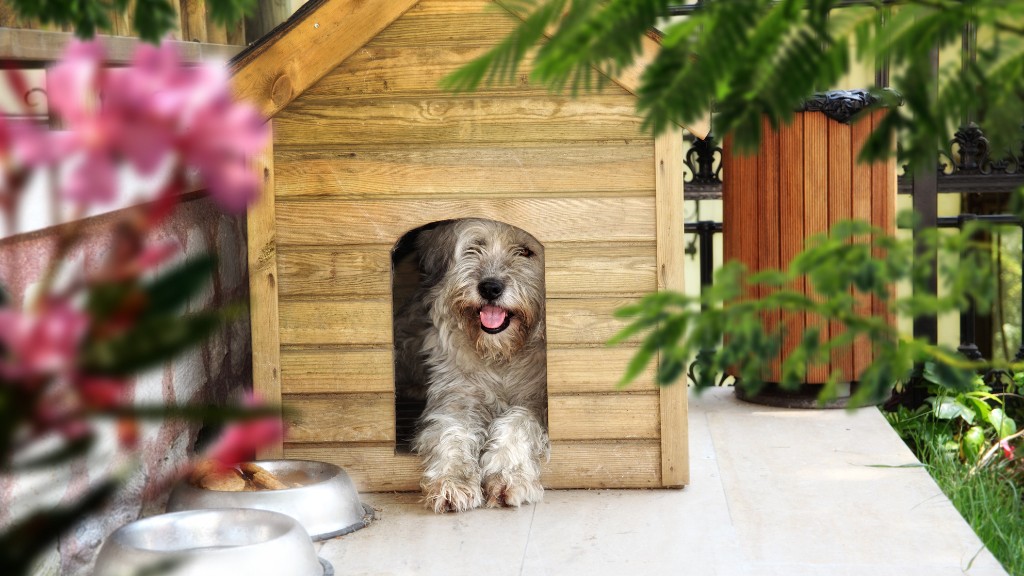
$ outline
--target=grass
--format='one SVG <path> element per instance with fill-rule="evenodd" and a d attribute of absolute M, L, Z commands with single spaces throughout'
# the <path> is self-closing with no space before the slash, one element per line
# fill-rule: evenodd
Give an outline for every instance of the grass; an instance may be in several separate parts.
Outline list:
<path fill-rule="evenodd" d="M 961 462 L 957 454 L 954 441 L 947 422 L 915 422 L 911 425 L 894 415 L 887 415 L 890 421 L 928 470 L 937 483 L 993 555 L 1012 576 L 1024 576 L 1024 481 L 1019 471 L 1014 474 L 1004 463 L 985 467 L 971 475 L 970 466 Z"/>

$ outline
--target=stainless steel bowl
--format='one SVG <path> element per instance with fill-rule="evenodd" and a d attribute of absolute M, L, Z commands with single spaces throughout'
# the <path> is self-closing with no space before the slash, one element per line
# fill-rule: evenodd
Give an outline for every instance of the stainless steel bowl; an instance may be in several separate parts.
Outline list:
<path fill-rule="evenodd" d="M 336 465 L 318 461 L 298 460 L 264 460 L 255 463 L 283 480 L 302 484 L 294 488 L 245 492 L 216 491 L 199 488 L 187 482 L 179 483 L 170 494 L 167 511 L 189 510 L 212 508 L 249 508 L 275 511 L 287 514 L 298 520 L 314 540 L 321 540 L 345 534 L 366 526 L 372 518 L 372 510 L 364 507 L 359 501 L 357 492 L 346 472 Z"/>
<path fill-rule="evenodd" d="M 218 576 L 226 574 L 263 574 L 279 576 L 326 576 L 333 573 L 330 565 L 318 559 L 310 537 L 295 519 L 283 514 L 264 510 L 242 509 L 211 509 L 171 513 L 142 519 L 121 527 L 108 537 L 101 548 L 95 565 L 94 576 L 124 576 L 144 573 L 177 576 Z"/>

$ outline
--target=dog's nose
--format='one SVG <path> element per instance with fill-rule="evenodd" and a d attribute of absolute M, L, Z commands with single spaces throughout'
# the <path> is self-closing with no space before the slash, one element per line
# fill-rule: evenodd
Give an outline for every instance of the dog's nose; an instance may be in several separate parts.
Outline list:
<path fill-rule="evenodd" d="M 498 280 L 491 278 L 487 278 L 478 283 L 478 293 L 484 298 L 488 300 L 493 300 L 498 298 L 504 292 L 504 284 Z"/>

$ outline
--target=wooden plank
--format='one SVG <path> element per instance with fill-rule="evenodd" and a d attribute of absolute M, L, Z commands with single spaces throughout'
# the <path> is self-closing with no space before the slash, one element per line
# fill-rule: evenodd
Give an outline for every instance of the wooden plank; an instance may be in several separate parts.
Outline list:
<path fill-rule="evenodd" d="M 291 444 L 305 442 L 394 442 L 396 436 L 394 395 L 390 393 L 371 394 L 287 394 L 283 396 L 286 418 L 286 441 Z"/>
<path fill-rule="evenodd" d="M 872 126 L 870 116 L 861 118 L 852 125 L 852 150 L 854 157 L 852 172 L 852 218 L 870 222 L 872 209 L 872 165 L 856 160 L 871 131 Z M 850 380 L 859 380 L 859 376 L 872 361 L 872 351 L 870 339 L 862 336 L 853 343 L 853 372 Z M 872 313 L 871 296 L 853 289 L 855 300 L 855 310 L 858 315 L 869 317 Z M 871 237 L 858 238 L 858 242 L 868 242 Z"/>
<path fill-rule="evenodd" d="M 457 218 L 478 217 L 502 221 L 527 231 L 544 244 L 551 242 L 650 242 L 655 236 L 654 198 L 627 198 L 563 199 L 493 199 L 467 198 L 463 200 L 397 200 L 385 202 L 337 200 L 279 201 L 277 208 L 277 232 L 280 245 L 328 245 L 378 243 L 393 244 L 408 231 L 428 223 Z"/>
<path fill-rule="evenodd" d="M 391 244 L 299 247 L 290 245 L 278 251 L 279 295 L 283 299 L 387 297 L 392 291 Z M 654 245 L 649 243 L 615 243 L 585 244 L 553 243 L 545 247 L 545 275 L 546 293 L 549 298 L 561 298 L 579 296 L 643 296 L 655 288 L 656 257 Z"/>
<path fill-rule="evenodd" d="M 280 359 L 281 373 L 281 389 L 284 394 L 322 393 L 390 393 L 394 391 L 393 354 L 391 349 L 309 348 L 286 346 L 281 349 Z"/>
<path fill-rule="evenodd" d="M 787 268 L 795 256 L 803 250 L 804 246 L 803 131 L 803 115 L 797 114 L 791 124 L 781 127 L 780 132 L 780 212 L 785 215 L 785 222 L 780 231 L 780 265 Z M 787 356 L 799 343 L 804 331 L 805 321 L 805 314 L 801 312 L 784 312 L 781 320 L 784 326 L 785 334 L 783 345 L 783 357 Z M 804 278 L 800 278 L 790 288 L 806 294 L 806 282 Z"/>
<path fill-rule="evenodd" d="M 262 184 L 259 197 L 249 210 L 247 217 L 249 286 L 250 292 L 250 317 L 252 352 L 253 389 L 255 394 L 267 403 L 281 404 L 279 319 L 276 250 L 273 151 L 271 142 L 265 152 L 253 161 L 253 169 L 259 174 Z M 281 454 L 281 443 L 260 450 L 258 458 L 278 458 Z"/>
<path fill-rule="evenodd" d="M 653 291 L 657 284 L 656 248 L 654 244 L 617 243 L 573 244 L 567 243 L 553 243 L 545 246 L 545 277 L 546 293 L 549 298 L 563 298 L 573 296 L 643 296 Z"/>
<path fill-rule="evenodd" d="M 392 273 L 391 254 L 392 245 L 382 244 L 294 249 L 281 250 L 278 254 L 278 263 L 280 279 L 279 293 L 282 298 L 337 298 L 341 297 L 350 298 L 385 297 L 391 294 Z"/>
<path fill-rule="evenodd" d="M 895 235 L 896 191 L 896 161 L 894 155 L 885 161 L 872 164 L 872 201 L 872 224 L 888 235 Z M 874 315 L 886 317 L 891 327 L 896 327 L 896 319 L 888 304 L 877 297 L 873 297 L 872 304 Z M 872 124 L 873 130 L 882 122 L 887 111 L 883 109 L 872 112 Z M 873 254 L 876 258 L 885 256 L 880 250 L 875 250 Z M 890 286 L 890 301 L 895 295 L 895 286 Z"/>
<path fill-rule="evenodd" d="M 421 473 L 421 465 L 420 458 L 413 454 L 405 453 L 395 454 L 394 442 L 379 444 L 324 443 L 310 444 L 286 444 L 284 448 L 284 457 L 291 459 L 308 459 L 331 463 L 342 467 L 350 477 L 359 492 L 419 491 L 419 481 Z"/>
<path fill-rule="evenodd" d="M 227 44 L 238 46 L 246 46 L 246 41 L 245 20 L 240 18 L 237 22 L 228 26 L 227 31 Z"/>
<path fill-rule="evenodd" d="M 550 460 L 543 467 L 542 482 L 547 489 L 602 488 L 655 488 L 660 486 L 660 447 L 657 440 L 636 440 L 632 441 L 601 441 L 593 442 L 571 441 L 553 442 Z M 418 491 L 421 466 L 419 458 L 412 454 L 395 454 L 393 444 L 365 444 L 333 443 L 303 444 L 285 444 L 284 454 L 286 458 L 319 460 L 336 464 L 345 469 L 360 492 Z"/>
<path fill-rule="evenodd" d="M 576 393 L 605 393 L 614 392 L 629 362 L 637 351 L 636 347 L 622 345 L 608 348 L 601 347 L 591 348 L 550 348 L 547 352 L 547 385 L 549 395 Z M 626 388 L 627 392 L 655 391 L 655 365 L 653 361 L 643 373 Z"/>
<path fill-rule="evenodd" d="M 217 22 L 212 18 L 210 7 L 207 5 L 206 16 L 206 24 L 207 42 L 214 44 L 228 44 L 228 33 L 225 25 Z"/>
<path fill-rule="evenodd" d="M 552 442 L 551 460 L 543 467 L 542 482 L 545 487 L 557 489 L 640 488 L 654 488 L 663 486 L 661 468 L 661 449 L 659 440 L 635 440 L 631 441 L 604 441 L 586 442 L 574 441 Z"/>
<path fill-rule="evenodd" d="M 758 183 L 756 197 L 758 220 L 757 236 L 758 242 L 757 254 L 759 270 L 780 269 L 781 235 L 780 190 L 780 135 L 767 118 L 762 118 L 762 138 L 758 160 Z M 761 376 L 765 381 L 777 383 L 781 381 L 781 359 L 777 356 L 769 361 Z M 779 310 L 770 310 L 761 314 L 764 330 L 770 335 L 779 330 L 781 315 Z M 759 288 L 759 297 L 766 297 L 772 292 L 766 288 Z"/>
<path fill-rule="evenodd" d="M 390 299 L 358 301 L 354 300 L 338 301 L 290 301 L 284 300 L 279 303 L 280 324 L 280 343 L 286 345 L 342 345 L 387 348 L 393 347 L 392 332 L 392 316 Z"/>
<path fill-rule="evenodd" d="M 804 198 L 804 225 L 805 237 L 823 233 L 827 230 L 828 218 L 828 118 L 819 112 L 804 112 L 799 115 L 803 116 L 804 126 L 803 151 L 804 159 L 803 184 Z M 809 364 L 807 372 L 807 382 L 821 384 L 827 381 L 831 362 Z M 805 319 L 806 329 L 817 328 L 823 341 L 827 339 L 829 334 L 829 325 L 818 316 L 809 314 Z M 808 293 L 813 295 L 812 288 L 808 282 Z"/>
<path fill-rule="evenodd" d="M 671 127 L 657 137 L 655 143 L 657 222 L 657 291 L 668 291 L 683 292 L 685 288 L 684 281 L 685 257 L 682 250 L 684 244 L 683 199 L 683 134 L 681 128 Z M 685 383 L 661 388 L 659 395 L 659 435 L 661 443 L 661 481 L 663 486 L 683 486 L 689 481 L 687 410 L 687 389 Z"/>
<path fill-rule="evenodd" d="M 661 50 L 661 32 L 651 29 L 641 40 L 639 53 L 631 64 L 627 66 L 611 79 L 617 84 L 633 95 L 639 95 L 642 84 L 643 76 L 647 68 Z M 681 126 L 697 137 L 703 139 L 710 131 L 711 115 L 710 106 L 704 118 L 695 118 Z M 498 4 L 503 6 L 513 14 L 524 19 L 527 15 L 522 4 L 508 2 L 501 0 L 497 0 Z"/>
<path fill-rule="evenodd" d="M 498 37 L 478 38 L 470 41 L 444 45 L 428 45 L 412 42 L 394 45 L 388 42 L 386 30 L 384 39 L 380 36 L 352 55 L 303 94 L 303 98 L 312 101 L 321 99 L 336 100 L 340 98 L 362 98 L 395 95 L 438 95 L 443 93 L 440 86 L 442 80 L 483 53 Z M 532 66 L 529 57 L 521 65 L 513 81 L 496 80 L 480 87 L 474 93 L 492 95 L 546 95 L 550 93 L 548 87 L 530 82 L 529 76 Z M 436 38 L 440 36 L 437 30 L 428 28 L 414 29 L 428 38 Z M 605 87 L 602 93 L 627 93 L 616 85 L 612 84 Z"/>
<path fill-rule="evenodd" d="M 413 0 L 366 1 L 362 0 L 338 0 L 314 4 L 299 17 L 278 28 L 275 34 L 244 54 L 240 59 L 232 64 L 233 86 L 238 97 L 255 103 L 266 117 L 271 117 L 331 70 L 393 22 L 417 1 Z"/>
<path fill-rule="evenodd" d="M 475 2 L 443 3 L 419 1 L 408 12 L 373 38 L 374 46 L 418 46 L 429 47 L 449 45 L 466 45 L 495 44 L 510 34 L 518 24 L 518 20 L 506 11 L 499 9 L 491 2 Z"/>
<path fill-rule="evenodd" d="M 548 395 L 549 437 L 553 440 L 605 440 L 628 439 L 657 439 L 661 437 L 660 406 L 660 395 L 657 390 L 647 393 L 627 393 L 560 395 Z"/>
<path fill-rule="evenodd" d="M 578 100 L 567 96 L 520 97 L 516 98 L 457 95 L 440 95 L 435 97 L 382 97 L 363 100 L 344 99 L 314 101 L 299 97 L 277 116 L 275 137 L 280 145 L 349 146 L 353 144 L 390 146 L 401 145 L 432 145 L 477 143 L 566 142 L 645 139 L 649 137 L 642 128 L 642 118 L 635 113 L 636 99 L 629 95 L 597 95 Z"/>
<path fill-rule="evenodd" d="M 852 132 L 849 125 L 829 120 L 828 125 L 828 221 L 830 228 L 841 221 L 850 219 L 852 215 Z M 853 369 L 853 346 L 842 346 L 831 351 L 831 370 L 838 374 L 839 382 L 848 382 L 852 379 Z M 840 322 L 832 320 L 829 325 L 830 337 L 836 339 L 847 332 Z"/>
<path fill-rule="evenodd" d="M 553 347 L 571 347 L 604 346 L 608 340 L 626 326 L 627 322 L 614 317 L 614 311 L 626 305 L 635 303 L 634 299 L 595 298 L 591 299 L 548 299 L 547 304 L 547 339 L 549 350 Z M 627 341 L 636 342 L 642 338 L 637 335 Z"/>
<path fill-rule="evenodd" d="M 288 148 L 279 144 L 276 151 L 277 195 L 285 197 L 335 197 L 349 199 L 436 199 L 472 196 L 482 197 L 616 195 L 654 195 L 653 146 L 651 140 L 640 139 L 624 143 L 620 141 L 554 145 L 548 143 L 521 145 L 440 147 L 435 144 L 415 146 L 382 146 L 377 148 L 343 147 Z"/>
<path fill-rule="evenodd" d="M 284 345 L 311 345 L 356 346 L 374 348 L 389 348 L 393 345 L 391 305 L 390 300 L 306 301 L 281 300 L 279 304 L 280 324 L 280 342 Z M 602 346 L 627 323 L 613 317 L 614 310 L 636 301 L 630 299 L 597 298 L 593 299 L 552 299 L 547 302 L 547 339 L 549 346 Z"/>
<path fill-rule="evenodd" d="M 37 30 L 0 28 L 0 57 L 7 60 L 54 61 L 62 56 L 67 46 L 75 37 L 73 33 Z M 190 63 L 205 61 L 224 61 L 238 53 L 241 47 L 216 45 L 204 43 L 170 41 L 183 61 Z M 106 51 L 106 61 L 111 64 L 125 64 L 130 62 L 140 41 L 134 38 L 106 36 L 97 36 L 97 40 L 103 45 Z"/>
<path fill-rule="evenodd" d="M 181 15 L 182 35 L 183 39 L 193 42 L 207 42 L 206 7 L 206 0 L 181 0 Z"/>

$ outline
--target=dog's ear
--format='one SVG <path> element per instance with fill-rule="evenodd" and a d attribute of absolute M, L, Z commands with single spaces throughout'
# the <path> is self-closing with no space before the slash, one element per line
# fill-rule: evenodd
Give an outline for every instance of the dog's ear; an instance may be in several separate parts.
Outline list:
<path fill-rule="evenodd" d="M 442 279 L 453 262 L 457 236 L 454 229 L 454 222 L 445 222 L 435 227 L 421 231 L 416 240 L 416 245 L 419 258 L 419 264 L 424 284 L 428 286 L 433 286 Z"/>

